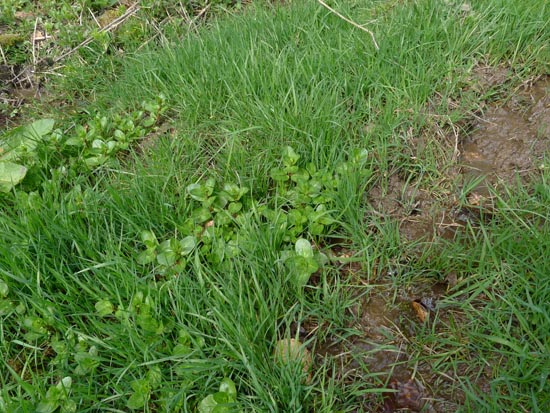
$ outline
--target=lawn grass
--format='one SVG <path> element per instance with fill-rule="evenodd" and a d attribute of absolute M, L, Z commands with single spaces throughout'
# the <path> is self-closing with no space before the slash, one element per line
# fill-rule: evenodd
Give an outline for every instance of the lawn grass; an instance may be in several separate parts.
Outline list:
<path fill-rule="evenodd" d="M 465 392 L 463 403 L 449 411 L 544 411 L 550 405 L 548 380 L 550 323 L 548 265 L 544 252 L 550 249 L 547 168 L 531 183 L 501 194 L 491 220 L 469 227 L 464 238 L 435 244 L 409 244 L 399 236 L 396 222 L 372 215 L 367 195 L 374 186 L 386 188 L 393 173 L 440 198 L 461 191 L 448 176 L 453 144 L 429 135 L 430 124 L 460 121 L 484 96 L 467 85 L 472 69 L 480 63 L 509 65 L 517 82 L 548 71 L 550 7 L 542 2 L 484 0 L 462 9 L 460 3 L 422 0 L 415 2 L 355 1 L 337 8 L 359 22 L 369 21 L 381 48 L 377 52 L 368 36 L 313 2 L 295 2 L 281 7 L 252 5 L 246 12 L 221 18 L 167 48 L 144 50 L 128 58 L 116 81 L 90 85 L 98 99 L 89 110 L 127 109 L 164 94 L 169 109 L 163 119 L 174 131 L 163 134 L 108 166 L 83 173 L 78 182 L 53 174 L 31 196 L 17 189 L 0 197 L 0 354 L 0 410 L 19 412 L 48 411 L 63 407 L 69 411 L 196 411 L 202 400 L 217 392 L 224 376 L 235 382 L 237 395 L 222 411 L 314 412 L 365 411 L 382 403 L 378 394 L 388 381 L 365 369 L 354 382 L 342 379 L 337 360 L 315 354 L 311 379 L 299 363 L 275 363 L 272 350 L 279 339 L 299 336 L 296 325 L 317 326 L 306 342 L 310 349 L 329 339 L 339 343 L 361 334 L 355 309 L 377 284 L 386 284 L 394 296 L 411 285 L 440 280 L 451 270 L 459 274 L 461 280 L 441 304 L 457 318 L 443 321 L 441 329 L 418 325 L 406 344 L 411 366 L 428 363 L 441 380 L 452 375 L 454 387 Z M 209 231 L 209 218 L 187 225 L 201 203 L 189 196 L 189 186 L 211 178 L 250 189 L 242 199 L 242 214 L 213 235 L 208 248 L 196 248 L 179 271 L 169 271 L 158 262 L 141 265 L 137 258 L 146 248 L 139 235 L 150 230 L 161 241 Z M 293 184 L 273 181 L 274 169 L 284 166 L 283 150 L 290 145 L 300 157 L 296 164 L 310 172 L 324 170 L 328 182 L 322 192 L 333 220 L 322 232 L 281 223 L 291 210 L 299 209 Z M 304 286 L 297 285 L 284 254 L 291 255 L 297 238 L 306 238 L 330 259 Z M 343 259 L 329 258 L 340 247 L 353 252 L 359 269 L 344 272 Z M 418 153 L 412 138 L 424 134 L 434 140 Z M 482 392 L 476 379 L 490 366 L 488 392 Z M 356 165 L 350 162 L 358 149 L 369 155 Z M 73 380 L 66 392 L 55 387 L 66 376 Z M 227 245 L 236 238 L 239 253 L 233 257 Z M 384 276 L 392 265 L 400 269 L 395 276 Z M 463 102 L 457 109 L 448 102 Z"/>

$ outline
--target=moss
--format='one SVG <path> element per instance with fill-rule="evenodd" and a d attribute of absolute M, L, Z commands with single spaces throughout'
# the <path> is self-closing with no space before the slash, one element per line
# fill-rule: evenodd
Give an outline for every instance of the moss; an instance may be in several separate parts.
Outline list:
<path fill-rule="evenodd" d="M 8 33 L 4 33 L 6 34 L 0 34 L 0 46 L 3 47 L 8 47 L 24 41 L 24 37 L 22 35 L 18 34 Z"/>

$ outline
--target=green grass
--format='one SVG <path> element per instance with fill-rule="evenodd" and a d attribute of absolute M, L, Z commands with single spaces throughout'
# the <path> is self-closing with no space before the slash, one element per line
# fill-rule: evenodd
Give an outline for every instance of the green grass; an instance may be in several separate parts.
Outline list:
<path fill-rule="evenodd" d="M 393 296 L 414 283 L 435 281 L 455 270 L 462 280 L 442 305 L 453 317 L 441 320 L 438 328 L 414 324 L 415 334 L 406 344 L 411 367 L 426 362 L 438 378 L 429 384 L 437 388 L 451 374 L 455 390 L 466 390 L 462 411 L 544 411 L 550 403 L 547 375 L 550 322 L 548 268 L 545 252 L 549 249 L 547 168 L 533 185 L 502 194 L 492 220 L 468 231 L 467 239 L 424 246 L 422 253 L 399 237 L 397 224 L 371 214 L 366 197 L 373 185 L 387 186 L 388 177 L 395 173 L 439 197 L 459 189 L 444 177 L 453 144 L 428 135 L 433 122 L 458 121 L 481 96 L 463 87 L 477 63 L 508 64 L 515 72 L 515 82 L 549 70 L 550 8 L 542 2 L 479 0 L 466 15 L 458 3 L 423 0 L 410 4 L 359 0 L 337 8 L 359 22 L 370 21 L 381 48 L 376 52 L 368 35 L 345 23 L 314 2 L 298 2 L 282 7 L 252 7 L 244 13 L 220 18 L 168 48 L 146 50 L 128 58 L 115 83 L 97 81 L 88 86 L 98 96 L 93 108 L 130 108 L 164 93 L 170 107 L 166 120 L 176 131 L 161 135 L 145 153 L 138 150 L 108 167 L 82 173 L 78 188 L 69 178 L 45 172 L 46 180 L 32 196 L 18 189 L 0 197 L 0 353 L 0 411 L 33 412 L 45 400 L 53 400 L 51 387 L 65 377 L 73 378 L 70 392 L 59 397 L 49 412 L 71 399 L 79 412 L 126 411 L 134 394 L 145 394 L 147 403 L 137 411 L 195 411 L 203 398 L 218 391 L 222 379 L 229 376 L 236 385 L 238 405 L 223 411 L 311 412 L 364 411 L 381 403 L 375 388 L 386 383 L 367 370 L 351 383 L 340 379 L 336 360 L 317 355 L 310 383 L 297 363 L 282 364 L 272 361 L 276 340 L 295 336 L 295 324 L 318 325 L 307 344 L 312 348 L 328 339 L 344 342 L 361 335 L 353 308 L 378 284 L 386 284 Z M 311 164 L 339 177 L 337 188 L 326 193 L 335 223 L 319 236 L 309 227 L 300 234 L 328 254 L 335 243 L 352 250 L 362 269 L 350 275 L 332 260 L 303 288 L 297 288 L 283 256 L 295 242 L 276 218 L 261 215 L 264 206 L 282 216 L 292 208 L 292 193 L 271 179 L 273 169 L 281 166 L 281 153 L 288 144 L 300 155 L 299 167 Z M 139 233 L 151 229 L 160 240 L 187 235 L 186 222 L 198 204 L 186 195 L 186 187 L 210 177 L 251 188 L 243 204 L 246 222 L 237 222 L 240 254 L 217 263 L 210 250 L 196 250 L 182 270 L 173 274 L 156 264 L 140 265 L 136 258 L 144 249 Z M 369 157 L 359 170 L 335 172 L 356 149 L 366 149 Z M 434 141 L 419 153 L 410 138 L 425 133 Z M 474 379 L 491 366 L 488 394 L 483 393 Z M 401 269 L 393 278 L 380 275 L 391 265 Z M 97 308 L 108 301 L 113 308 L 102 317 Z M 450 98 L 466 102 L 458 109 L 446 104 Z M 425 111 L 431 101 L 436 113 Z"/>

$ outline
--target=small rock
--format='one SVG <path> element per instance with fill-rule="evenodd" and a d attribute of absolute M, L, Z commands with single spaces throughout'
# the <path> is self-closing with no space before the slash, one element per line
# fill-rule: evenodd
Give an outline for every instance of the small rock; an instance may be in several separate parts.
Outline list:
<path fill-rule="evenodd" d="M 297 339 L 289 338 L 291 339 L 284 339 L 277 341 L 274 351 L 274 358 L 276 362 L 286 364 L 294 362 L 300 363 L 305 374 L 310 371 L 312 364 L 312 358 L 308 349 Z M 308 381 L 312 378 L 308 375 Z"/>
<path fill-rule="evenodd" d="M 388 387 L 397 391 L 389 394 L 385 399 L 384 408 L 384 412 L 388 413 L 392 413 L 400 409 L 408 409 L 415 412 L 425 411 L 430 412 L 434 410 L 431 407 L 427 402 L 425 398 L 425 388 L 416 380 L 412 378 L 405 382 L 401 382 L 393 379 Z"/>

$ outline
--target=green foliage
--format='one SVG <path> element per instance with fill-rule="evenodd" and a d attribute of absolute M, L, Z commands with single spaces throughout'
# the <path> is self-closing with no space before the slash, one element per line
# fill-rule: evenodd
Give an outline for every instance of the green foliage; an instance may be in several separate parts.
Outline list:
<path fill-rule="evenodd" d="M 226 376 L 220 383 L 219 391 L 209 395 L 202 399 L 198 406 L 198 413 L 237 413 L 242 411 L 236 405 L 237 397 L 237 391 L 234 382 Z"/>
<path fill-rule="evenodd" d="M 437 377 L 445 390 L 464 382 L 465 411 L 542 411 L 548 404 L 548 260 L 548 175 L 535 188 L 515 191 L 509 206 L 499 199 L 491 222 L 467 227 L 468 240 L 410 245 L 398 237 L 392 211 L 371 211 L 371 183 L 383 191 L 395 176 L 405 180 L 413 168 L 420 190 L 435 197 L 457 193 L 444 178 L 444 139 L 416 139 L 429 121 L 445 119 L 465 90 L 459 86 L 477 64 L 513 64 L 513 82 L 547 72 L 548 8 L 543 2 L 476 2 L 467 13 L 460 2 L 340 2 L 337 8 L 358 22 L 370 21 L 382 48 L 375 53 L 369 38 L 313 2 L 292 2 L 281 7 L 255 8 L 196 28 L 198 21 L 179 14 L 180 1 L 140 1 L 141 10 L 112 33 L 100 35 L 89 10 L 97 17 L 107 2 L 29 1 L 7 0 L 0 19 L 9 19 L 32 3 L 45 11 L 21 24 L 27 40 L 37 16 L 55 42 L 37 45 L 38 59 L 69 49 L 91 35 L 94 41 L 51 70 L 62 72 L 61 83 L 72 92 L 58 101 L 75 103 L 82 95 L 133 108 L 140 100 L 151 103 L 131 112 L 97 109 L 93 99 L 84 99 L 89 112 L 71 125 L 56 116 L 52 131 L 28 143 L 20 136 L 12 141 L 8 162 L 19 166 L 2 182 L 9 192 L 0 195 L 0 411 L 75 411 L 105 411 L 217 412 L 222 411 L 378 411 L 383 403 L 375 394 L 385 392 L 383 373 L 364 365 L 359 376 L 340 374 L 341 360 L 330 356 L 341 349 L 362 365 L 394 349 L 412 358 L 387 366 L 415 372 L 435 390 L 429 377 Z M 460 284 L 444 295 L 430 324 L 419 325 L 398 302 L 410 291 L 423 293 L 426 274 L 438 280 L 455 270 Z M 306 383 L 302 368 L 273 362 L 273 343 L 306 328 L 314 366 Z M 363 310 L 369 293 L 391 298 L 379 311 L 400 312 L 399 321 L 382 332 L 387 341 L 354 347 L 365 338 Z M 174 139 L 160 139 L 154 150 L 128 161 L 127 150 L 164 120 L 157 94 L 165 92 L 177 132 Z M 142 46 L 150 49 L 131 58 L 116 83 L 102 75 L 120 70 L 117 60 L 128 58 L 129 45 Z M 161 26 L 147 20 L 154 13 L 164 19 L 164 10 L 176 11 Z M 29 41 L 4 51 L 9 62 L 18 46 L 28 59 Z M 401 266 L 398 276 L 387 276 L 389 262 Z M 183 5 L 199 11 L 206 4 L 194 1 Z M 490 393 L 478 393 L 478 382 L 489 384 Z M 220 384 L 221 377 L 232 377 L 238 385 Z M 407 201 L 408 187 L 394 202 Z M 434 367 L 428 377 L 418 365 Z M 52 116 L 37 110 L 46 125 Z M 60 385 L 63 377 L 71 377 L 70 387 Z M 171 45 L 157 51 L 155 41 Z M 394 331 L 414 332 L 406 339 Z M 170 25 L 174 37 L 162 32 Z M 77 30 L 69 24 L 82 19 Z"/>
<path fill-rule="evenodd" d="M 8 192 L 23 180 L 28 170 L 27 166 L 18 163 L 10 162 L 13 160 L 23 161 L 28 165 L 37 163 L 36 148 L 52 131 L 55 121 L 52 119 L 43 119 L 33 122 L 32 124 L 16 128 L 8 133 L 3 139 L 0 139 L 0 192 Z"/>
<path fill-rule="evenodd" d="M 330 235 L 339 226 L 330 208 L 334 208 L 336 192 L 343 181 L 351 174 L 365 178 L 371 173 L 367 166 L 367 153 L 364 149 L 353 152 L 348 161 L 341 163 L 332 170 L 327 168 L 319 170 L 311 163 L 307 170 L 298 165 L 300 157 L 290 146 L 283 150 L 281 161 L 284 167 L 272 169 L 271 176 L 275 184 L 275 195 L 268 202 L 251 197 L 249 188 L 232 183 L 218 184 L 214 178 L 186 186 L 186 194 L 193 206 L 188 217 L 178 228 L 183 237 L 165 239 L 159 243 L 156 235 L 150 230 L 142 230 L 141 241 L 146 248 L 137 255 L 137 262 L 143 265 L 156 263 L 161 273 L 180 273 L 192 263 L 197 253 L 207 264 L 216 267 L 225 261 L 240 256 L 243 246 L 249 242 L 249 223 L 257 219 L 258 215 L 282 232 L 284 242 L 275 253 L 280 256 L 291 274 L 294 284 L 299 288 L 304 287 L 309 279 L 327 260 L 323 253 L 314 253 L 309 241 L 300 237 L 304 235 L 319 237 Z"/>
<path fill-rule="evenodd" d="M 52 413 L 58 411 L 61 413 L 73 413 L 77 411 L 77 405 L 75 401 L 69 398 L 71 392 L 72 378 L 68 376 L 63 378 L 55 385 L 49 388 L 45 396 L 36 408 L 36 413 Z"/>
<path fill-rule="evenodd" d="M 130 385 L 133 391 L 127 403 L 127 407 L 133 410 L 142 409 L 147 403 L 153 390 L 159 387 L 162 381 L 162 374 L 160 368 L 157 366 L 153 366 L 147 373 L 144 378 L 132 381 Z"/>
<path fill-rule="evenodd" d="M 55 121 L 51 119 L 41 119 L 30 124 L 13 129 L 0 138 L 0 192 L 9 192 L 17 185 L 23 183 L 28 172 L 32 172 L 26 181 L 25 191 L 36 190 L 46 180 L 61 177 L 68 179 L 76 179 L 92 172 L 103 166 L 112 166 L 117 164 L 117 155 L 129 149 L 131 144 L 152 132 L 166 110 L 164 96 L 159 96 L 155 101 L 142 103 L 142 109 L 126 113 L 107 114 L 98 112 L 93 115 L 91 120 L 84 124 L 78 124 L 66 131 L 59 129 L 53 129 Z"/>
<path fill-rule="evenodd" d="M 291 274 L 292 281 L 297 288 L 302 289 L 307 283 L 311 275 L 318 271 L 328 260 L 328 259 L 324 253 L 314 251 L 312 245 L 307 239 L 299 238 L 296 242 L 294 251 L 284 251 L 283 256 L 283 260 Z"/>

